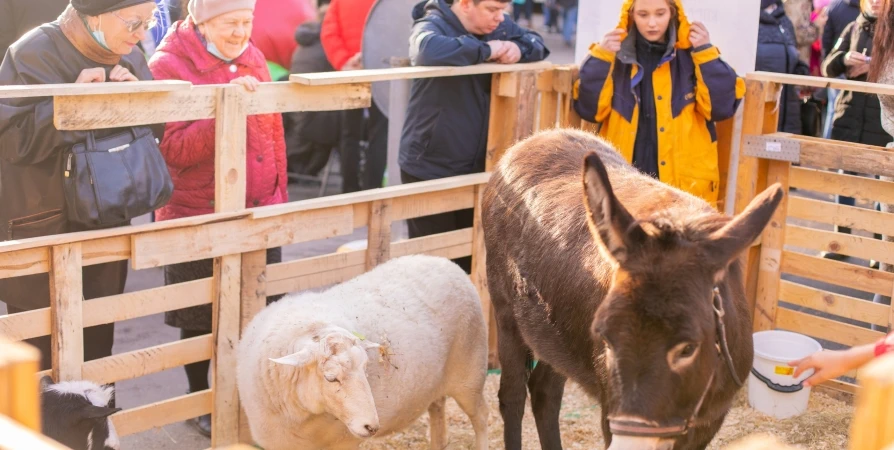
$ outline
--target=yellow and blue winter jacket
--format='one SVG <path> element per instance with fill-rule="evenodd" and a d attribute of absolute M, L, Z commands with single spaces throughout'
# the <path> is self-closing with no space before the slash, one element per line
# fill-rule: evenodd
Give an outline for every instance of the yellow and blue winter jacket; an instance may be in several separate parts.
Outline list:
<path fill-rule="evenodd" d="M 694 49 L 689 41 L 689 25 L 680 0 L 676 0 L 678 24 L 671 23 L 669 44 L 674 47 L 662 59 L 652 74 L 652 83 L 655 103 L 658 150 L 658 178 L 663 182 L 698 196 L 716 206 L 719 192 L 719 176 L 717 142 L 715 123 L 733 117 L 745 92 L 744 80 L 720 57 L 719 49 L 710 44 Z M 579 78 L 574 87 L 574 107 L 584 120 L 601 124 L 599 133 L 615 145 L 628 162 L 632 162 L 638 128 L 642 67 L 636 60 L 634 23 L 628 15 L 634 0 L 626 0 L 622 8 L 621 18 L 618 28 L 629 30 L 617 54 L 604 49 L 597 43 L 591 44 L 588 56 L 581 65 Z"/>

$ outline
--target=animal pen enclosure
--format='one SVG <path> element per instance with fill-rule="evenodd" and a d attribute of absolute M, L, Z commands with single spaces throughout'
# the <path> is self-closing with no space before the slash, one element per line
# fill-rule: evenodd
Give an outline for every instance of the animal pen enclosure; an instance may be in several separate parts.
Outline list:
<path fill-rule="evenodd" d="M 51 289 L 51 307 L 0 317 L 0 335 L 13 341 L 49 335 L 52 341 L 53 367 L 49 372 L 56 381 L 87 379 L 101 383 L 125 380 L 204 360 L 212 359 L 212 388 L 119 412 L 111 417 L 120 435 L 129 435 L 212 412 L 213 448 L 250 442 L 245 416 L 241 417 L 235 379 L 235 345 L 243 328 L 265 303 L 265 296 L 326 286 L 352 278 L 395 256 L 422 253 L 451 258 L 473 256 L 472 278 L 479 291 L 486 314 L 490 311 L 485 275 L 483 239 L 478 208 L 487 173 L 244 210 L 245 175 L 244 168 L 246 115 L 276 112 L 334 110 L 369 106 L 371 82 L 396 79 L 493 73 L 493 82 L 487 154 L 488 170 L 509 146 L 537 130 L 555 126 L 591 128 L 569 107 L 575 67 L 538 63 L 519 65 L 486 65 L 464 68 L 413 68 L 293 75 L 290 82 L 262 84 L 257 93 L 247 94 L 237 85 L 194 86 L 184 82 L 150 82 L 0 87 L 0 97 L 54 96 L 57 129 L 79 130 L 216 118 L 216 193 L 214 214 L 145 225 L 0 243 L 0 278 L 47 273 Z M 82 328 L 208 303 L 213 304 L 213 334 L 83 362 Z M 84 266 L 127 259 L 135 270 L 209 258 L 214 258 L 214 277 L 86 301 L 82 300 L 81 271 Z M 776 222 L 749 253 L 749 297 L 758 305 L 757 327 L 796 326 L 795 330 L 823 338 L 827 319 L 777 307 L 771 287 L 775 272 L 757 273 L 760 257 L 770 260 L 790 231 Z M 348 234 L 367 226 L 368 249 L 266 265 L 265 249 Z M 860 306 L 850 315 L 887 327 L 890 308 L 836 295 L 831 303 L 812 287 L 792 287 L 783 281 L 779 297 L 823 312 L 842 313 L 854 305 Z M 428 237 L 393 242 L 390 224 L 398 220 L 476 207 L 474 227 Z M 769 81 L 749 77 L 742 138 L 775 130 Z M 739 182 L 735 185 L 737 213 L 770 178 L 781 177 L 783 163 L 742 156 L 739 162 Z M 833 270 L 845 270 L 834 279 L 867 286 L 890 296 L 894 275 L 870 275 L 846 264 L 820 260 L 824 278 Z M 730 120 L 718 127 L 721 146 L 721 202 L 725 195 L 733 126 Z M 890 227 L 879 214 L 826 205 L 854 224 L 866 222 L 882 233 Z M 849 345 L 876 337 L 879 333 L 837 322 L 833 335 Z M 811 147 L 839 153 L 854 146 L 804 139 L 801 162 Z M 808 189 L 819 175 L 807 176 L 807 168 L 793 171 L 791 184 Z M 858 240 L 838 252 L 868 255 L 867 241 Z M 821 202 L 791 199 L 786 203 L 790 215 L 812 213 L 798 202 Z M 785 253 L 784 271 L 802 258 L 820 259 Z M 876 158 L 884 150 L 859 147 L 859 151 Z M 844 157 L 848 171 L 868 168 Z M 855 177 L 825 173 L 833 180 L 853 182 Z M 880 185 L 861 179 L 855 186 L 863 190 Z M 491 359 L 495 364 L 495 331 L 491 328 Z"/>

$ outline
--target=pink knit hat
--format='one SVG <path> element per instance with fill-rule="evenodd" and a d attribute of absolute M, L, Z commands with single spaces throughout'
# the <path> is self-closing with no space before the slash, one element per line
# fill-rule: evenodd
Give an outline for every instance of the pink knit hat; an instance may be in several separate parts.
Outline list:
<path fill-rule="evenodd" d="M 189 16 L 192 16 L 196 24 L 201 24 L 218 16 L 224 14 L 234 11 L 247 9 L 254 10 L 256 0 L 189 0 L 188 7 Z"/>

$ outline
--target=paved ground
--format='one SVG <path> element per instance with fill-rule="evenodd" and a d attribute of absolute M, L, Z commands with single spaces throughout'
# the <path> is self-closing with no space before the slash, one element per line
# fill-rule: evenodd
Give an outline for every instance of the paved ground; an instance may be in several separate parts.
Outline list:
<path fill-rule="evenodd" d="M 129 408 L 148 404 L 185 394 L 188 387 L 182 367 L 132 380 L 117 383 L 117 395 L 118 407 Z M 161 314 L 117 323 L 116 327 L 114 353 L 121 353 L 179 340 L 179 330 L 165 325 Z M 183 450 L 204 449 L 210 447 L 210 440 L 205 438 L 183 423 L 177 423 L 155 430 L 124 438 L 122 444 L 124 449 L 136 449 Z M 358 229 L 353 235 L 291 246 L 284 249 L 284 261 L 333 252 L 343 243 L 366 238 L 366 229 Z M 164 285 L 161 269 L 130 271 L 126 288 L 127 292 L 147 289 Z M 573 62 L 573 49 L 564 45 L 560 35 L 543 33 L 551 52 L 550 61 L 565 64 Z M 290 197 L 294 199 L 310 198 L 316 195 L 317 185 L 290 186 Z M 340 179 L 336 176 L 330 180 L 329 194 L 339 193 Z M 398 224 L 395 231 L 395 239 L 401 239 L 406 236 L 405 225 Z M 5 314 L 5 306 L 0 303 L 0 314 Z M 536 16 L 535 22 L 542 23 L 542 16 Z M 137 222 L 146 222 L 145 217 Z"/>

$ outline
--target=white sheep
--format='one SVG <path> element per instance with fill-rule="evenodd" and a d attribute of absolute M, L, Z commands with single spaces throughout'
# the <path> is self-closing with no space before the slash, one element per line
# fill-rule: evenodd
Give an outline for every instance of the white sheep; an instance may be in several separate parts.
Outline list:
<path fill-rule="evenodd" d="M 486 449 L 488 408 L 483 393 L 487 367 L 487 336 L 479 297 L 467 274 L 448 259 L 428 256 L 406 256 L 386 262 L 373 270 L 323 292 L 291 294 L 264 309 L 250 323 L 238 348 L 238 389 L 255 442 L 266 450 L 295 449 L 357 449 L 366 437 L 389 435 L 410 425 L 427 409 L 431 418 L 431 448 L 442 449 L 448 444 L 444 403 L 450 395 L 471 419 L 476 439 L 475 449 Z"/>

